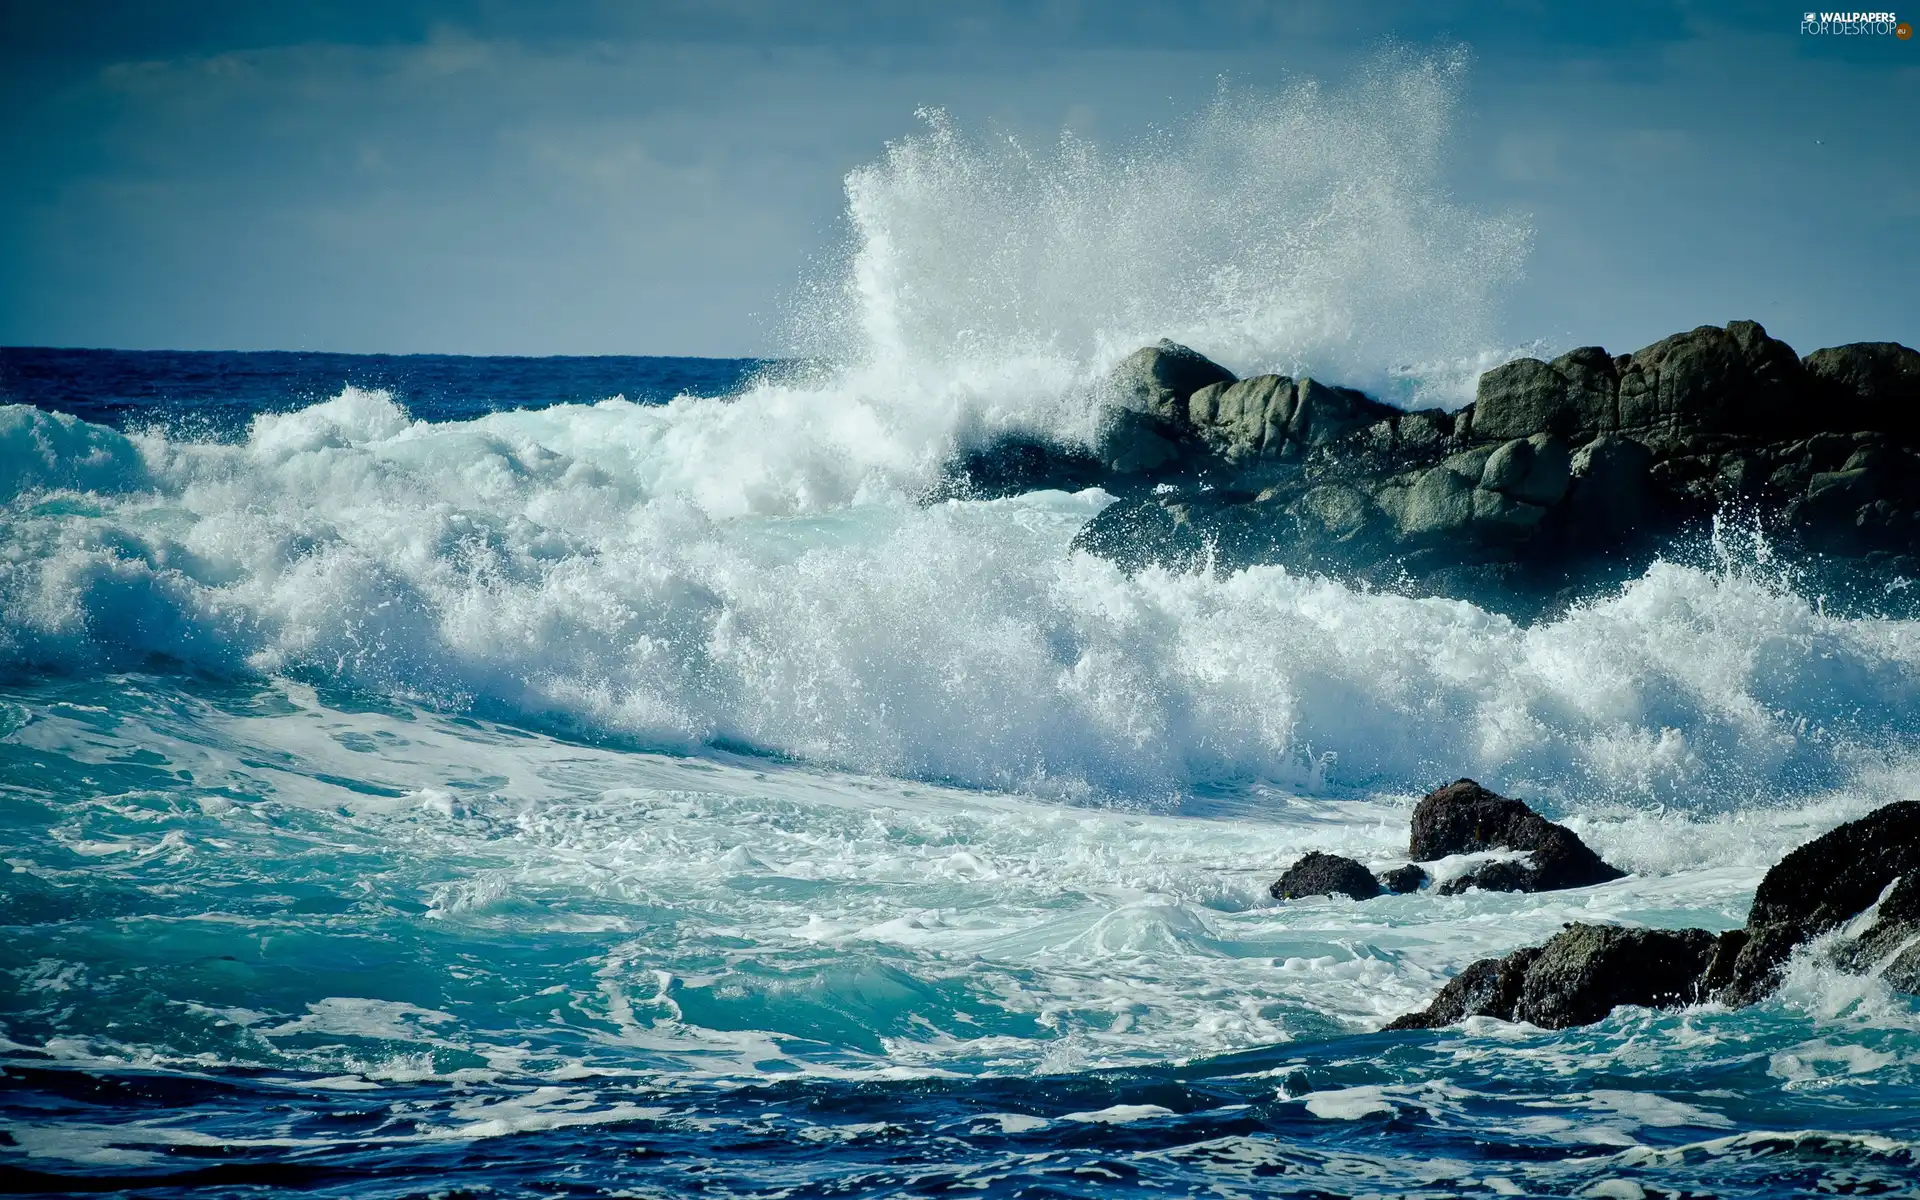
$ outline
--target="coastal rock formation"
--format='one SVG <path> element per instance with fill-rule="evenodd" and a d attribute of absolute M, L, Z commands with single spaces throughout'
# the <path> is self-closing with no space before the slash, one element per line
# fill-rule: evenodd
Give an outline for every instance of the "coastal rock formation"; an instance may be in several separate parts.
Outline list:
<path fill-rule="evenodd" d="M 1455 894 L 1473 887 L 1488 891 L 1543 891 L 1589 886 L 1621 878 L 1625 873 L 1605 863 L 1568 828 L 1551 822 L 1520 801 L 1501 796 L 1466 778 L 1428 794 L 1416 808 L 1411 821 L 1409 856 L 1418 861 L 1431 861 L 1454 855 L 1506 850 L 1527 852 L 1529 861 L 1495 861 L 1468 875 L 1449 881 L 1440 888 L 1441 894 Z"/>
<path fill-rule="evenodd" d="M 1756 892 L 1745 929 L 1717 934 L 1697 929 L 1672 931 L 1574 924 L 1543 945 L 1472 964 L 1446 985 L 1425 1010 L 1396 1019 L 1388 1029 L 1435 1029 L 1477 1015 L 1561 1028 L 1601 1020 L 1619 1004 L 1664 1007 L 1716 1000 L 1732 1005 L 1752 1004 L 1772 991 L 1792 950 L 1812 939 L 1845 927 L 1848 934 L 1827 948 L 1828 961 L 1843 970 L 1875 974 L 1895 990 L 1920 995 L 1920 802 L 1899 802 L 1841 826 L 1795 850 L 1769 870 Z"/>
<path fill-rule="evenodd" d="M 957 455 L 935 497 L 1003 494 L 1023 488 L 1103 486 L 1119 498 L 1081 530 L 1074 546 L 1133 568 L 1276 563 L 1412 594 L 1455 596 L 1522 617 L 1547 612 L 1593 587 L 1637 574 L 1659 550 L 1732 505 L 1769 523 L 1770 535 L 1817 561 L 1862 565 L 1886 578 L 1920 573 L 1920 352 L 1895 343 L 1855 343 L 1800 356 L 1752 321 L 1676 334 L 1626 356 L 1584 346 L 1549 361 L 1518 359 L 1481 375 L 1473 402 L 1457 411 L 1401 411 L 1345 387 L 1273 374 L 1240 379 L 1190 348 L 1164 341 L 1123 359 L 1096 390 L 1100 431 L 1091 450 L 1049 446 L 1027 437 Z"/>
<path fill-rule="evenodd" d="M 1756 890 L 1745 931 L 1746 941 L 1734 963 L 1724 997 L 1731 1003 L 1749 1003 L 1771 991 L 1790 952 L 1804 941 L 1841 927 L 1879 903 L 1875 924 L 1839 954 L 1862 967 L 1877 958 L 1900 951 L 1907 939 L 1920 936 L 1920 802 L 1910 801 L 1888 805 L 1863 818 L 1841 826 L 1791 852 L 1768 872 Z M 1900 955 L 1900 979 L 1920 975 L 1920 950 Z"/>
<path fill-rule="evenodd" d="M 1312 896 L 1339 895 L 1358 900 L 1370 899 L 1382 893 L 1380 883 L 1364 865 L 1352 859 L 1313 850 L 1305 855 L 1269 887 L 1269 894 L 1275 899 L 1288 900 Z"/>
<path fill-rule="evenodd" d="M 1717 938 L 1699 929 L 1676 931 L 1572 924 L 1541 947 L 1520 950 L 1503 958 L 1477 961 L 1448 983 L 1426 1010 L 1397 1019 L 1386 1028 L 1394 1030 L 1439 1028 L 1473 1016 L 1487 1016 L 1564 1029 L 1604 1019 L 1619 1004 L 1662 1008 L 1701 1000 L 1701 983 L 1716 952 Z"/>

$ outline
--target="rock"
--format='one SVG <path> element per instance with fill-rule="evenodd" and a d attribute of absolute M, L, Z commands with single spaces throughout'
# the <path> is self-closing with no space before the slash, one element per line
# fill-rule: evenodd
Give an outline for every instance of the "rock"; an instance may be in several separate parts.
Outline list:
<path fill-rule="evenodd" d="M 1164 339 L 1129 355 L 1111 370 L 1096 391 L 1100 409 L 1093 453 L 1109 470 L 1120 475 L 1151 475 L 1175 468 L 1186 458 L 1191 438 L 1187 403 L 1194 392 L 1213 384 L 1233 382 L 1233 374 L 1192 349 Z"/>
<path fill-rule="evenodd" d="M 1522 802 L 1500 796 L 1465 778 L 1431 793 L 1416 807 L 1411 824 L 1409 856 L 1417 861 L 1430 861 L 1453 855 L 1505 850 L 1526 851 L 1531 857 L 1529 864 L 1493 864 L 1470 878 L 1471 882 L 1455 881 L 1442 892 L 1476 885 L 1484 890 L 1537 891 L 1582 887 L 1622 878 L 1625 873 L 1605 863 L 1569 829 L 1550 822 Z"/>
<path fill-rule="evenodd" d="M 1190 425 L 1210 450 L 1236 468 L 1262 460 L 1274 460 L 1285 456 L 1293 447 L 1288 435 L 1296 404 L 1295 384 L 1288 376 L 1262 375 L 1235 382 L 1215 382 L 1192 393 L 1188 407 Z"/>
<path fill-rule="evenodd" d="M 1417 864 L 1407 864 L 1387 872 L 1379 878 L 1382 885 L 1387 891 L 1396 894 L 1410 894 L 1418 891 L 1431 879 L 1426 871 Z"/>
<path fill-rule="evenodd" d="M 1188 348 L 1166 341 L 1129 355 L 1097 390 L 1101 405 L 1092 457 L 1120 503 L 1093 519 L 1073 544 L 1127 566 L 1238 568 L 1268 562 L 1410 595 L 1448 595 L 1528 621 L 1635 578 L 1677 541 L 1695 544 L 1725 504 L 1765 522 L 1776 551 L 1805 559 L 1823 593 L 1879 608 L 1920 606 L 1920 592 L 1888 590 L 1920 560 L 1920 353 L 1888 342 L 1838 347 L 1800 359 L 1753 321 L 1676 334 L 1628 356 L 1586 346 L 1549 361 L 1521 359 L 1483 374 L 1475 401 L 1458 412 L 1399 412 L 1350 389 L 1275 374 L 1241 380 Z M 1085 466 L 1041 454 L 1033 464 L 956 469 L 954 495 L 994 495 L 1025 486 L 1082 486 Z"/>
<path fill-rule="evenodd" d="M 1288 427 L 1289 440 L 1306 447 L 1326 446 L 1350 436 L 1361 430 L 1399 416 L 1398 410 L 1374 401 L 1357 390 L 1318 383 L 1310 378 L 1303 378 L 1297 383 L 1293 418 Z"/>
<path fill-rule="evenodd" d="M 949 460 L 942 472 L 942 479 L 924 498 L 931 503 L 951 499 L 991 499 L 1051 488 L 1076 491 L 1099 484 L 1105 476 L 1104 465 L 1090 453 L 1028 434 L 1008 434 L 984 446 L 965 450 Z"/>
<path fill-rule="evenodd" d="M 1114 407 L 1152 415 L 1184 428 L 1188 423 L 1187 401 L 1196 391 L 1216 383 L 1232 383 L 1235 378 L 1232 373 L 1188 347 L 1164 339 L 1127 356 L 1108 373 L 1101 390 L 1101 401 Z"/>
<path fill-rule="evenodd" d="M 1475 438 L 1524 439 L 1537 434 L 1555 434 L 1563 437 L 1611 431 L 1617 428 L 1616 398 L 1618 379 L 1613 360 L 1600 347 L 1583 347 L 1549 363 L 1524 357 L 1484 373 L 1478 381 L 1471 426 Z"/>
<path fill-rule="evenodd" d="M 1748 941 L 1738 956 L 1724 998 L 1730 1003 L 1750 1003 L 1771 991 L 1791 950 L 1807 940 L 1841 926 L 1880 901 L 1891 883 L 1920 872 L 1920 800 L 1890 804 L 1862 818 L 1845 824 L 1794 850 L 1767 872 L 1755 893 L 1747 924 Z"/>
<path fill-rule="evenodd" d="M 1481 489 L 1505 495 L 1519 502 L 1543 507 L 1555 505 L 1566 495 L 1571 479 L 1571 450 L 1563 438 L 1550 434 L 1536 434 L 1526 439 L 1516 439 L 1501 446 L 1488 458 L 1478 485 Z"/>
<path fill-rule="evenodd" d="M 1650 492 L 1652 453 L 1644 444 L 1624 436 L 1601 435 L 1571 456 L 1569 470 L 1571 481 L 1568 509 L 1569 523 L 1590 539 L 1606 541 L 1637 533 L 1646 521 L 1651 503 Z"/>
<path fill-rule="evenodd" d="M 1373 874 L 1363 865 L 1352 859 L 1313 850 L 1298 861 L 1270 886 L 1269 893 L 1275 899 L 1288 900 L 1321 895 L 1344 895 L 1356 900 L 1370 899 L 1380 894 L 1381 888 Z"/>
<path fill-rule="evenodd" d="M 1177 467 L 1186 455 L 1186 437 L 1181 427 L 1155 414 L 1111 406 L 1102 412 L 1095 438 L 1095 456 L 1107 470 L 1119 475 L 1141 475 L 1157 473 Z"/>
<path fill-rule="evenodd" d="M 1864 930 L 1831 946 L 1831 960 L 1844 970 L 1878 975 L 1891 988 L 1920 996 L 1920 802 L 1893 803 L 1798 847 L 1768 871 L 1757 889 L 1746 928 L 1715 935 L 1701 929 L 1666 931 L 1572 924 L 1545 945 L 1474 963 L 1448 983 L 1425 1010 L 1399 1018 L 1388 1029 L 1434 1029 L 1478 1014 L 1560 1028 L 1597 1021 L 1621 1003 L 1657 1007 L 1716 1000 L 1735 1006 L 1755 1002 L 1771 992 L 1791 951 L 1813 938 L 1870 916 Z M 1473 818 L 1474 808 L 1452 804 L 1453 821 L 1429 850 L 1482 837 L 1459 832 L 1471 816 L 1477 830 L 1502 818 Z M 1469 788 L 1505 805 L 1514 805 L 1463 780 L 1433 796 Z M 1416 843 L 1421 816 L 1416 809 Z"/>
<path fill-rule="evenodd" d="M 1862 974 L 1878 974 L 1893 989 L 1911 994 L 1920 994 L 1920 871 L 1905 874 L 1880 897 L 1873 924 L 1857 938 L 1837 949 L 1836 960 L 1845 968 Z"/>
<path fill-rule="evenodd" d="M 1803 360 L 1803 367 L 1814 385 L 1823 407 L 1822 419 L 1835 428 L 1878 431 L 1908 440 L 1920 438 L 1920 351 L 1895 343 L 1856 343 L 1815 351 Z"/>
<path fill-rule="evenodd" d="M 1385 1027 L 1388 1031 L 1435 1029 L 1455 1024 L 1471 1016 L 1490 1016 L 1505 1020 L 1514 1019 L 1527 970 L 1541 953 L 1541 948 L 1526 948 L 1499 959 L 1482 959 L 1471 964 L 1446 984 L 1426 1009 L 1397 1018 Z"/>
<path fill-rule="evenodd" d="M 1504 958 L 1477 961 L 1447 984 L 1426 1010 L 1397 1019 L 1386 1028 L 1393 1030 L 1440 1028 L 1474 1015 L 1526 1022 L 1550 1029 L 1567 1028 L 1602 1020 L 1618 1006 L 1671 1007 L 1703 1000 L 1702 985 L 1720 942 L 1716 935 L 1697 929 L 1675 931 L 1580 924 L 1572 924 L 1541 947 L 1521 950 Z"/>
<path fill-rule="evenodd" d="M 1669 337 L 1632 355 L 1621 373 L 1618 398 L 1619 425 L 1622 430 L 1660 431 L 1675 435 L 1734 434 L 1767 437 L 1787 436 L 1806 427 L 1812 416 L 1800 406 L 1806 372 L 1790 346 L 1769 337 L 1757 322 L 1735 321 L 1722 328 L 1707 326 Z"/>

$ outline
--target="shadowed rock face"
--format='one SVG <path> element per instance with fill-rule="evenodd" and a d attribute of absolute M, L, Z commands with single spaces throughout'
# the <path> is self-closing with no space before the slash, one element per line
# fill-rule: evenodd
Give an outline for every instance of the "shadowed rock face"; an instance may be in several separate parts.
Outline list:
<path fill-rule="evenodd" d="M 1821 951 L 1840 969 L 1877 975 L 1891 988 L 1920 996 L 1920 802 L 1900 802 L 1846 824 L 1793 851 L 1767 873 L 1757 891 L 1746 928 L 1716 935 L 1699 929 L 1671 931 L 1573 925 L 1544 945 L 1474 963 L 1448 983 L 1425 1010 L 1397 1019 L 1388 1029 L 1435 1029 L 1475 1015 L 1523 1021 L 1554 1028 L 1598 1021 L 1620 1004 L 1662 1007 L 1714 1000 L 1737 1006 L 1761 999 L 1775 987 L 1785 961 L 1796 947 L 1870 914 L 1864 930 Z"/>
<path fill-rule="evenodd" d="M 937 487 L 932 496 L 1005 494 L 1005 487 L 1102 485 L 1120 498 L 1082 530 L 1074 545 L 1128 567 L 1277 563 L 1411 594 L 1455 596 L 1523 618 L 1549 612 L 1581 594 L 1638 574 L 1660 549 L 1730 504 L 1764 517 L 1777 541 L 1890 579 L 1920 574 L 1920 352 L 1894 343 L 1860 343 L 1817 351 L 1803 359 L 1752 321 L 1675 334 L 1628 356 L 1586 346 L 1547 362 L 1522 358 L 1481 375 L 1475 401 L 1457 412 L 1396 410 L 1348 388 L 1272 374 L 1241 380 L 1187 347 L 1164 341 L 1126 358 L 1096 390 L 1101 429 L 1090 451 L 1058 450 L 1058 480 L 1045 465 L 999 474 L 1005 484 Z M 976 479 L 983 473 L 963 453 L 950 467 L 951 478 Z"/>
<path fill-rule="evenodd" d="M 1274 899 L 1286 900 L 1325 895 L 1342 895 L 1357 900 L 1371 899 L 1381 893 L 1381 887 L 1373 874 L 1362 864 L 1350 858 L 1314 851 L 1306 855 L 1284 873 L 1268 890 Z"/>
<path fill-rule="evenodd" d="M 1422 862 L 1454 855 L 1506 850 L 1529 852 L 1531 863 L 1498 862 L 1442 887 L 1442 894 L 1452 894 L 1474 886 L 1486 891 L 1540 891 L 1589 886 L 1624 877 L 1625 873 L 1605 863 L 1569 829 L 1550 822 L 1523 803 L 1494 793 L 1464 778 L 1425 797 L 1416 808 L 1411 823 L 1409 856 Z"/>
<path fill-rule="evenodd" d="M 1847 953 L 1870 959 L 1873 948 L 1896 949 L 1905 929 L 1920 933 L 1920 893 L 1920 802 L 1908 801 L 1888 805 L 1863 818 L 1841 826 L 1790 853 L 1767 873 L 1755 894 L 1747 924 L 1748 941 L 1736 961 L 1725 997 L 1731 1002 L 1748 1003 L 1770 992 L 1789 953 L 1802 942 L 1841 926 L 1874 905 L 1897 880 L 1902 885 L 1881 904 L 1880 921 L 1860 939 L 1868 947 Z M 1915 954 L 1913 966 L 1920 966 L 1920 954 Z"/>

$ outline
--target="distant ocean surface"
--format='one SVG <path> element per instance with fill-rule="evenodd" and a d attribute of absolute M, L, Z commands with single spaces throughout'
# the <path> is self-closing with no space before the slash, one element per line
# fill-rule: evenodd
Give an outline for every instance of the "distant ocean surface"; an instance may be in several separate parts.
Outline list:
<path fill-rule="evenodd" d="M 1451 84 L 1416 66 L 1371 107 L 1343 109 L 1315 93 L 1214 114 L 1142 159 L 1025 157 L 936 124 L 849 178 L 850 261 L 796 320 L 819 335 L 806 366 L 676 358 L 541 359 L 0 350 L 0 1191 L 161 1197 L 1586 1196 L 1920 1195 L 1920 1014 L 1913 999 L 1800 957 L 1779 994 L 1749 1009 L 1620 1010 L 1596 1026 L 1556 1032 L 1480 1019 L 1435 1033 L 1381 1033 L 1473 960 L 1543 941 L 1570 921 L 1737 928 L 1767 866 L 1814 834 L 1920 789 L 1920 626 L 1893 614 L 1835 613 L 1760 548 L 1689 557 L 1527 627 L 1460 601 L 1401 597 L 1271 568 L 1126 573 L 1069 545 L 1111 497 L 1100 491 L 924 503 L 952 451 L 1007 430 L 1085 437 L 1088 382 L 1134 345 L 1173 335 L 1243 371 L 1304 368 L 1390 396 L 1457 404 L 1494 343 L 1464 281 L 1500 276 L 1501 229 L 1444 205 L 1412 145 L 1389 171 L 1349 148 L 1423 136 Z M 1536 803 L 1630 875 L 1575 892 L 1271 901 L 1267 884 L 1307 849 L 1403 862 L 1411 804 L 1461 775 Z"/>
<path fill-rule="evenodd" d="M 0 347 L 0 403 L 32 405 L 117 429 L 161 419 L 211 434 L 242 432 L 254 416 L 306 407 L 335 395 L 345 386 L 388 392 L 425 420 L 466 420 L 499 411 L 624 397 L 638 403 L 663 403 L 680 394 L 719 395 L 730 393 L 764 364 L 758 360 L 619 356 L 480 357 L 445 355 L 358 355 L 318 352 L 135 351 Z"/>

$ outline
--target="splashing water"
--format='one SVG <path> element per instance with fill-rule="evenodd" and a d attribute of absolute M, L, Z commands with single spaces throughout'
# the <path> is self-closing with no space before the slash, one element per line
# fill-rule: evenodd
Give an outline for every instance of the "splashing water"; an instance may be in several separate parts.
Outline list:
<path fill-rule="evenodd" d="M 1447 200 L 1441 185 L 1443 154 L 1464 83 L 1465 53 L 1425 59 L 1396 51 L 1378 58 L 1343 89 L 1301 80 L 1276 96 L 1223 90 L 1192 126 L 1113 153 L 1068 133 L 1051 152 L 1036 151 L 1009 137 L 968 137 L 943 111 L 924 111 L 927 132 L 892 144 L 882 162 L 853 172 L 846 184 L 852 239 L 843 270 L 802 311 L 801 346 L 837 359 L 945 379 L 996 362 L 1092 369 L 1160 336 L 1186 342 L 1242 373 L 1264 370 L 1308 373 L 1394 395 L 1429 388 L 1434 399 L 1465 400 L 1479 370 L 1494 363 L 1496 302 L 1524 265 L 1531 232 L 1517 220 L 1477 214 Z M 1427 382 L 1405 378 L 1414 370 L 1437 377 Z"/>

